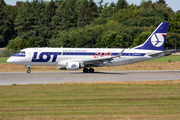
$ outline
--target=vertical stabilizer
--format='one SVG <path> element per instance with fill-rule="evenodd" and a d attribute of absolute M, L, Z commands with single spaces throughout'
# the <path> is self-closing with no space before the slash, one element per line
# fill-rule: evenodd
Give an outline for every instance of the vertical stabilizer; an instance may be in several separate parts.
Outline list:
<path fill-rule="evenodd" d="M 167 33 L 169 25 L 169 22 L 162 22 L 150 36 L 143 44 L 136 47 L 133 49 L 137 49 L 152 50 L 160 50 L 162 51 L 164 47 L 164 45 L 166 38 Z"/>

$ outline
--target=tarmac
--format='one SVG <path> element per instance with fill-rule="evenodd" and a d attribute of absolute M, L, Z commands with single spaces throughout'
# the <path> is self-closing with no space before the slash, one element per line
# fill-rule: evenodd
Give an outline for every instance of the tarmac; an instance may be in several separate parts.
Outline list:
<path fill-rule="evenodd" d="M 77 72 L 33 72 L 29 74 L 20 72 L 14 72 L 4 73 L 0 72 L 0 85 L 10 85 L 15 84 L 19 85 L 32 84 L 40 84 L 55 83 L 59 83 L 78 82 L 88 82 L 107 81 L 153 81 L 160 80 L 158 81 L 167 80 L 176 80 L 180 79 L 180 71 L 107 71 L 91 73 L 84 73 L 79 71 Z"/>

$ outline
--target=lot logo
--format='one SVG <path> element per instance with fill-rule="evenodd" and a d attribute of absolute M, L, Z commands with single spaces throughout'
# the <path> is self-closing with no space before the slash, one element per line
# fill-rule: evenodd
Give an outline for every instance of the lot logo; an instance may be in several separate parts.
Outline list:
<path fill-rule="evenodd" d="M 164 42 L 164 37 L 162 36 L 167 34 L 155 33 L 157 34 L 154 34 L 151 38 L 151 42 L 153 46 L 157 47 L 161 47 L 162 46 Z"/>
<path fill-rule="evenodd" d="M 51 62 L 50 60 L 52 59 L 52 62 L 54 62 L 56 61 L 58 55 L 54 53 L 48 54 L 50 53 L 44 53 L 44 52 L 39 54 L 38 56 L 38 52 L 34 52 L 34 54 L 31 62 Z"/>

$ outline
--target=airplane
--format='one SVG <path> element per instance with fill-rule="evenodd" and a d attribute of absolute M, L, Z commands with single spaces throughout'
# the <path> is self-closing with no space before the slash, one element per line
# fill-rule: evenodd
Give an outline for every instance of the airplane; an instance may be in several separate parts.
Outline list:
<path fill-rule="evenodd" d="M 166 38 L 169 25 L 169 22 L 162 22 L 149 37 L 144 43 L 140 45 L 130 49 L 128 48 L 61 48 L 45 48 L 47 47 L 41 48 L 28 48 L 20 50 L 19 52 L 9 58 L 7 61 L 9 63 L 21 65 L 26 65 L 24 66 L 28 67 L 27 73 L 31 73 L 30 67 L 33 66 L 38 65 L 43 66 L 58 66 L 59 69 L 64 70 L 76 70 L 83 69 L 84 74 L 85 73 L 94 73 L 94 69 L 92 67 L 112 66 L 116 66 L 130 64 L 161 57 L 167 56 L 172 54 L 172 50 L 164 51 L 163 51 L 165 40 Z"/>

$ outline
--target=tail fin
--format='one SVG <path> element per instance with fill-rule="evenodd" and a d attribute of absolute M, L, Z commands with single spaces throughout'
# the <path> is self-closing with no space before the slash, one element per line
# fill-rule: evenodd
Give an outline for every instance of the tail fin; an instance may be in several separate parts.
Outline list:
<path fill-rule="evenodd" d="M 161 51 L 163 50 L 166 37 L 169 25 L 169 22 L 162 22 L 156 29 L 143 44 L 136 47 L 133 49 L 137 49 L 152 50 L 161 50 Z"/>

